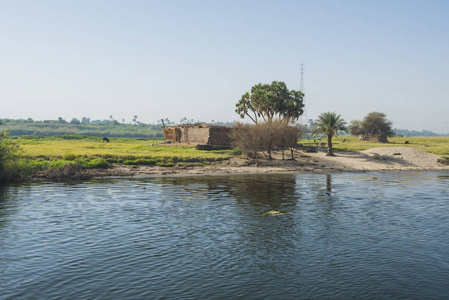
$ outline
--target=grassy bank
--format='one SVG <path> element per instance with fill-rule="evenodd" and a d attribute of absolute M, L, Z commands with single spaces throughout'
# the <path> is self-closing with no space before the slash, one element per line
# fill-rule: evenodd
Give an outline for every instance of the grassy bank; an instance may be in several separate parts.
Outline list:
<path fill-rule="evenodd" d="M 32 139 L 20 138 L 14 141 L 19 147 L 22 157 L 38 164 L 47 164 L 51 166 L 59 166 L 76 161 L 83 164 L 85 168 L 105 167 L 112 163 L 116 163 L 128 165 L 150 165 L 171 166 L 181 163 L 190 163 L 203 164 L 226 159 L 233 155 L 233 150 L 199 151 L 193 146 L 161 144 L 162 140 L 146 140 L 111 138 L 109 143 L 103 143 L 101 138 L 83 137 L 76 138 L 68 136 L 68 139 L 62 138 L 50 138 Z M 400 146 L 411 147 L 427 152 L 443 156 L 449 155 L 449 137 L 419 137 L 403 138 L 397 137 L 389 139 L 389 143 L 382 143 L 361 141 L 356 137 L 344 137 L 338 137 L 334 139 L 334 146 L 337 151 L 358 151 L 381 147 L 396 147 Z M 299 143 L 307 143 L 309 140 L 300 140 Z M 406 140 L 410 144 L 405 144 Z"/>
<path fill-rule="evenodd" d="M 192 146 L 183 146 L 160 144 L 161 140 L 151 140 L 119 139 L 111 138 L 109 143 L 105 143 L 100 139 L 85 138 L 75 139 L 48 138 L 36 139 L 30 139 L 20 138 L 15 141 L 21 150 L 21 154 L 23 159 L 28 161 L 38 169 L 43 169 L 49 167 L 61 167 L 67 164 L 77 163 L 84 168 L 103 168 L 108 167 L 113 163 L 128 165 L 144 165 L 173 166 L 183 164 L 194 164 L 196 165 L 205 164 L 229 158 L 231 151 L 201 151 L 197 150 Z"/>

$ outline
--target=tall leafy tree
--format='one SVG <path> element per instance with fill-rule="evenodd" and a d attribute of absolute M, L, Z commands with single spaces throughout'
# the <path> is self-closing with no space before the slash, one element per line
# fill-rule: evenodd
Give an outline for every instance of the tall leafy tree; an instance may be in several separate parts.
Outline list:
<path fill-rule="evenodd" d="M 74 125 L 78 125 L 82 123 L 76 118 L 72 118 L 72 121 L 71 119 L 70 124 Z"/>
<path fill-rule="evenodd" d="M 299 91 L 289 90 L 284 82 L 273 81 L 271 85 L 258 83 L 251 88 L 251 91 L 244 94 L 236 105 L 236 111 L 240 116 L 241 118 L 248 117 L 256 124 L 262 119 L 265 122 L 271 123 L 275 117 L 288 123 L 296 121 L 303 112 L 303 100 L 304 94 Z"/>
<path fill-rule="evenodd" d="M 366 134 L 372 137 L 378 137 L 382 135 L 389 137 L 394 136 L 394 132 L 392 128 L 392 122 L 387 119 L 385 114 L 380 112 L 371 112 L 365 116 L 361 123 L 362 131 Z"/>
<path fill-rule="evenodd" d="M 351 121 L 348 127 L 350 134 L 354 136 L 358 135 L 363 134 L 362 128 L 361 121 L 357 120 L 352 120 L 354 121 Z"/>
<path fill-rule="evenodd" d="M 346 126 L 346 122 L 340 117 L 342 116 L 333 112 L 327 112 L 321 114 L 315 122 L 315 128 L 311 135 L 316 136 L 320 134 L 326 135 L 328 140 L 328 148 L 326 156 L 336 156 L 333 152 L 332 140 L 333 136 L 336 136 L 339 131 L 343 131 L 347 132 L 348 130 Z"/>
<path fill-rule="evenodd" d="M 372 112 L 367 114 L 362 121 L 355 120 L 351 121 L 349 128 L 351 135 L 364 135 L 369 138 L 377 138 L 378 141 L 387 142 L 386 137 L 390 137 L 394 136 L 394 132 L 392 128 L 392 122 L 387 119 L 385 113 L 376 112 Z"/>

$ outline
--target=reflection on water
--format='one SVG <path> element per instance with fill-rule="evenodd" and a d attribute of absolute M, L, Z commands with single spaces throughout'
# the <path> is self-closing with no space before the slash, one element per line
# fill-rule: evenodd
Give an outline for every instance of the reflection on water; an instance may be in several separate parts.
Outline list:
<path fill-rule="evenodd" d="M 371 299 L 442 298 L 449 293 L 446 283 L 449 273 L 448 234 L 449 182 L 447 173 L 424 172 L 419 173 L 306 174 L 292 175 L 251 175 L 207 177 L 166 177 L 135 180 L 102 180 L 69 184 L 50 183 L 0 187 L 0 299 L 73 299 L 81 298 L 105 299 L 168 298 L 305 299 L 366 298 Z M 280 216 L 264 216 L 268 210 L 285 210 L 292 213 Z"/>

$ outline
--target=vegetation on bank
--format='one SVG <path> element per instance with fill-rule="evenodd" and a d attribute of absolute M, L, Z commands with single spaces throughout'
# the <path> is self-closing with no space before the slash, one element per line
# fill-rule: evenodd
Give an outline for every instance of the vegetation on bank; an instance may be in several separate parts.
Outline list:
<path fill-rule="evenodd" d="M 203 151 L 197 150 L 192 146 L 186 146 L 165 144 L 161 144 L 162 140 L 154 140 L 114 138 L 110 138 L 108 143 L 104 142 L 99 138 L 94 139 L 90 137 L 75 139 L 56 138 L 52 138 L 30 139 L 20 138 L 15 141 L 21 148 L 23 157 L 31 159 L 46 159 L 46 160 L 78 157 L 81 158 L 100 158 L 107 159 L 111 161 L 116 160 L 120 162 L 130 160 L 155 158 L 161 161 L 165 159 L 169 159 L 181 161 L 187 161 L 198 157 L 206 161 L 209 160 L 213 161 L 228 157 L 227 153 L 230 150 Z"/>
<path fill-rule="evenodd" d="M 300 128 L 296 126 L 292 126 L 281 120 L 275 120 L 270 122 L 260 122 L 254 125 L 237 124 L 230 136 L 231 144 L 235 149 L 240 149 L 248 157 L 253 159 L 258 158 L 260 153 L 263 153 L 268 159 L 272 159 L 272 154 L 276 151 L 280 151 L 284 160 L 285 156 L 285 151 L 291 149 L 291 159 L 294 160 L 293 149 L 296 147 L 298 138 L 302 135 Z"/>
<path fill-rule="evenodd" d="M 327 137 L 328 155 L 333 155 L 332 150 L 343 151 L 358 151 L 372 148 L 406 146 L 443 156 L 439 162 L 449 164 L 449 137 L 395 137 L 390 122 L 383 113 L 374 112 L 369 114 L 361 121 L 352 121 L 348 129 L 341 116 L 331 112 L 321 114 L 317 120 L 309 120 L 309 125 L 293 125 L 303 112 L 303 94 L 298 91 L 289 91 L 284 82 L 274 82 L 270 84 L 252 86 L 251 93 L 246 93 L 236 105 L 236 111 L 242 118 L 246 116 L 253 120 L 256 125 L 237 124 L 230 137 L 231 143 L 235 150 L 222 150 L 208 151 L 198 150 L 193 146 L 161 144 L 162 126 L 139 123 L 135 115 L 132 123 L 118 122 L 110 116 L 110 120 L 71 119 L 70 123 L 61 118 L 54 121 L 43 121 L 0 119 L 0 125 L 8 130 L 0 132 L 0 181 L 19 181 L 39 173 L 51 174 L 46 178 L 78 178 L 71 174 L 80 174 L 87 169 L 109 168 L 114 164 L 133 166 L 141 165 L 170 167 L 177 166 L 182 167 L 204 165 L 227 159 L 233 155 L 245 154 L 248 158 L 258 158 L 261 153 L 271 159 L 274 152 L 281 152 L 283 159 L 285 150 L 291 150 L 291 159 L 294 159 L 293 149 L 298 143 L 311 145 L 311 139 Z M 349 129 L 353 136 L 336 136 Z M 170 120 L 164 119 L 165 125 L 175 125 Z M 386 144 L 378 141 L 387 141 L 385 137 L 391 137 Z M 305 136 L 309 139 L 297 140 L 301 136 Z M 190 121 L 185 117 L 181 123 Z M 9 129 L 13 136 L 9 137 Z M 217 125 L 231 125 L 217 123 Z"/>
<path fill-rule="evenodd" d="M 294 125 L 304 111 L 304 104 L 303 99 L 304 95 L 301 91 L 289 90 L 284 82 L 273 81 L 271 85 L 259 83 L 251 88 L 251 92 L 246 92 L 237 103 L 235 112 L 242 118 L 248 117 L 256 124 L 252 125 L 237 124 L 230 137 L 232 146 L 241 149 L 246 156 L 252 158 L 257 158 L 262 151 L 270 160 L 275 149 L 280 149 L 284 159 L 284 153 L 286 149 L 291 149 L 295 147 L 297 140 L 304 132 L 299 126 Z M 291 150 L 291 159 L 294 159 L 293 152 Z"/>
<path fill-rule="evenodd" d="M 7 133 L 3 133 L 1 141 L 1 158 L 0 181 L 19 181 L 36 173 L 62 169 L 66 170 L 70 165 L 75 167 L 69 169 L 77 171 L 87 169 L 108 168 L 115 164 L 133 166 L 142 165 L 172 167 L 177 166 L 185 167 L 209 164 L 226 159 L 234 154 L 234 150 L 201 151 L 192 146 L 185 146 L 161 144 L 162 140 L 155 140 L 111 138 L 109 143 L 103 142 L 101 138 L 82 136 L 70 136 L 43 138 L 20 138 L 14 139 L 6 138 Z"/>
<path fill-rule="evenodd" d="M 14 178 L 18 178 L 22 176 L 22 168 L 19 155 L 18 154 L 18 147 L 12 140 L 8 139 L 9 131 L 0 132 L 0 182 L 10 181 Z"/>
<path fill-rule="evenodd" d="M 341 131 L 346 132 L 348 131 L 346 125 L 346 123 L 342 117 L 334 112 L 327 112 L 320 115 L 316 121 L 314 130 L 312 133 L 313 136 L 322 135 L 327 135 L 327 144 L 328 148 L 326 156 L 334 156 L 332 142 L 333 137 L 337 135 L 337 133 Z"/>

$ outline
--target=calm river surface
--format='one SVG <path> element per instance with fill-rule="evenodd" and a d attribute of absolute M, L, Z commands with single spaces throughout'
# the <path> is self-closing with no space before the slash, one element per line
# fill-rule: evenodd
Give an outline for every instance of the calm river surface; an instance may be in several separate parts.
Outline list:
<path fill-rule="evenodd" d="M 0 299 L 349 299 L 444 299 L 449 297 L 449 172 L 395 173 L 384 173 L 269 175 L 255 175 L 101 180 L 71 184 L 45 183 L 0 187 Z M 264 216 L 264 211 L 284 209 L 293 214 L 279 216 Z"/>

